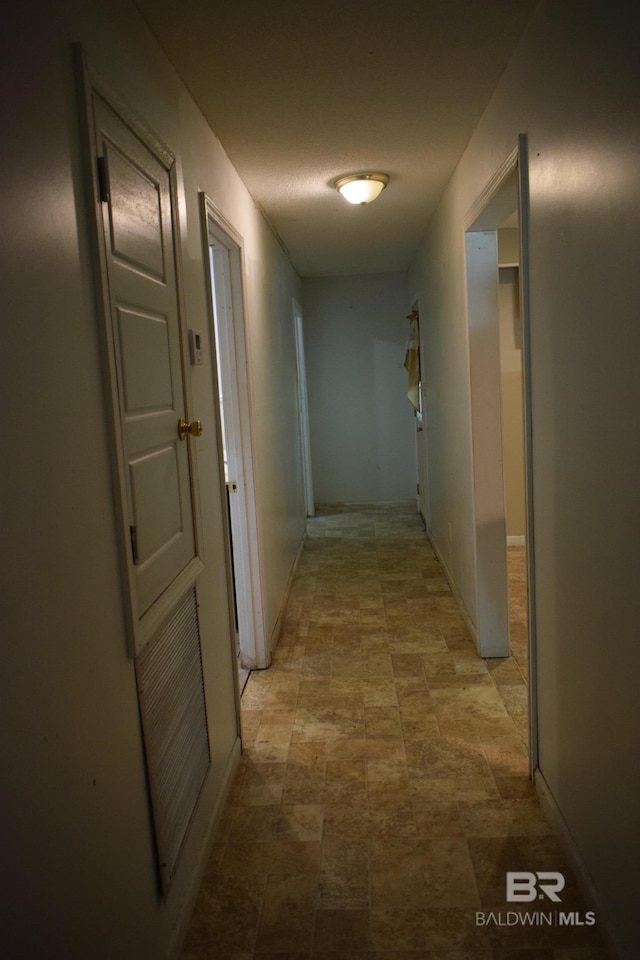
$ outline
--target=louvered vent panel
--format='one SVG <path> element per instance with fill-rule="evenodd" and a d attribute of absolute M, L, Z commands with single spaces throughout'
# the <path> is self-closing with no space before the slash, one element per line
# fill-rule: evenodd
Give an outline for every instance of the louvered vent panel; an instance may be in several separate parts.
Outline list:
<path fill-rule="evenodd" d="M 196 596 L 193 589 L 187 595 L 161 633 L 147 645 L 136 660 L 136 673 L 159 860 L 163 888 L 166 892 L 172 879 L 191 818 L 210 763 L 202 671 Z"/>

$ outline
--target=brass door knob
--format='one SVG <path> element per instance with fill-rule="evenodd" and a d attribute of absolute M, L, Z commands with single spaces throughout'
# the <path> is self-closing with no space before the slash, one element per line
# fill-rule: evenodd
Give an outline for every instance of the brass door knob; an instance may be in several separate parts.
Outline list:
<path fill-rule="evenodd" d="M 203 427 L 200 420 L 194 420 L 189 422 L 181 418 L 178 423 L 178 434 L 180 440 L 184 440 L 189 435 L 196 437 L 202 436 L 203 431 Z"/>

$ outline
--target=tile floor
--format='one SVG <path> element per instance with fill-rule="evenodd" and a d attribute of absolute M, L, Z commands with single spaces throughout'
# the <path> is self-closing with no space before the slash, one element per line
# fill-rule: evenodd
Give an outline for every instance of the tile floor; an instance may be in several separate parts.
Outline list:
<path fill-rule="evenodd" d="M 603 960 L 606 955 L 593 927 L 508 925 L 506 917 L 535 909 L 549 915 L 549 904 L 506 904 L 506 870 L 560 870 L 567 880 L 561 909 L 583 913 L 587 909 L 528 779 L 524 550 L 510 547 L 512 658 L 500 661 L 480 660 L 416 512 L 397 508 L 326 509 L 311 521 L 272 668 L 251 674 L 242 698 L 243 759 L 226 806 L 184 945 L 183 960 L 268 960 L 572 960 Z M 476 924 L 477 912 L 492 913 L 502 924 Z"/>

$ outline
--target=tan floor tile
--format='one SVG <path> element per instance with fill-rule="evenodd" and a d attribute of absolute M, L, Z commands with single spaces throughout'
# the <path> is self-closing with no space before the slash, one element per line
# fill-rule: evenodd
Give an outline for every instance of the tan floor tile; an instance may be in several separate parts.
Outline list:
<path fill-rule="evenodd" d="M 333 699 L 313 707 L 305 707 L 297 709 L 291 738 L 292 742 L 300 742 L 313 740 L 350 739 L 363 737 L 365 732 L 363 708 L 359 707 L 337 705 Z"/>
<path fill-rule="evenodd" d="M 466 778 L 462 779 L 454 778 L 425 778 L 411 778 L 410 783 L 412 794 L 415 801 L 443 801 L 458 800 L 477 801 L 491 799 L 495 799 L 499 797 L 498 789 L 493 778 Z"/>
<path fill-rule="evenodd" d="M 485 755 L 493 773 L 496 778 L 529 776 L 529 759 L 528 752 L 519 737 L 498 737 L 490 740 L 481 741 Z"/>
<path fill-rule="evenodd" d="M 240 808 L 236 812 L 229 838 L 230 842 L 283 840 L 288 841 L 296 840 L 303 841 L 319 840 L 322 834 L 323 810 L 322 805 L 312 804 L 296 805 L 259 806 Z"/>
<path fill-rule="evenodd" d="M 205 956 L 208 951 L 225 954 L 252 953 L 254 947 L 262 905 L 263 895 L 244 881 L 236 881 L 227 878 L 203 885 L 193 912 L 184 947 L 185 953 Z"/>
<path fill-rule="evenodd" d="M 317 910 L 314 941 L 314 951 L 325 952 L 343 951 L 351 949 L 366 952 L 370 947 L 369 931 L 370 921 L 368 909 L 322 909 Z"/>
<path fill-rule="evenodd" d="M 417 830 L 411 801 L 402 801 L 391 804 L 370 800 L 368 809 L 361 803 L 351 806 L 343 804 L 329 804 L 325 805 L 324 826 L 324 837 L 341 837 L 347 839 L 368 839 L 384 837 L 416 837 Z"/>
<path fill-rule="evenodd" d="M 484 930 L 475 926 L 475 919 L 472 911 L 464 910 L 431 910 L 427 908 L 416 909 L 398 908 L 391 905 L 387 905 L 371 913 L 371 937 L 373 946 L 376 951 L 389 950 L 433 950 L 459 948 L 474 949 L 487 946 L 488 939 Z"/>
<path fill-rule="evenodd" d="M 472 803 L 463 801 L 459 804 L 462 823 L 467 836 L 486 837 L 531 836 L 547 836 L 553 832 L 537 798 L 529 799 L 503 799 Z"/>
<path fill-rule="evenodd" d="M 524 799 L 530 797 L 536 796 L 536 792 L 534 784 L 528 776 L 505 777 L 495 776 L 496 783 L 501 797 L 505 799 Z"/>
<path fill-rule="evenodd" d="M 447 960 L 512 960 L 519 949 L 518 960 L 603 960 L 594 942 L 579 942 L 585 956 L 561 955 L 570 945 L 559 937 L 543 943 L 497 930 L 491 936 L 474 922 L 476 908 L 504 907 L 506 869 L 563 869 L 528 775 L 527 644 L 523 599 L 526 595 L 524 551 L 510 557 L 514 618 L 511 625 L 512 657 L 498 661 L 482 661 L 416 513 L 398 508 L 344 506 L 319 512 L 310 525 L 270 670 L 251 672 L 242 698 L 243 756 L 220 823 L 181 960 L 370 960 Z M 572 879 L 566 892 L 570 903 L 578 895 Z"/>
<path fill-rule="evenodd" d="M 369 835 L 368 818 L 368 811 L 364 811 L 352 806 L 341 804 L 327 804 L 324 809 L 324 838 L 336 839 L 341 838 L 346 840 L 361 839 L 367 839 Z"/>
<path fill-rule="evenodd" d="M 424 677 L 423 659 L 420 653 L 391 653 L 394 678 L 420 678 Z"/>
<path fill-rule="evenodd" d="M 397 707 L 397 694 L 395 682 L 393 680 L 385 678 L 375 679 L 366 679 L 363 694 L 364 707 Z"/>
<path fill-rule="evenodd" d="M 407 777 L 398 776 L 397 779 L 375 780 L 369 779 L 367 783 L 367 795 L 372 805 L 380 806 L 384 804 L 396 804 L 400 803 L 404 804 L 412 802 L 413 798 L 412 790 Z"/>
<path fill-rule="evenodd" d="M 243 745 L 244 756 L 254 762 L 274 762 L 279 763 L 286 762 L 288 755 L 290 745 L 288 741 L 285 742 L 255 741 Z"/>
<path fill-rule="evenodd" d="M 317 888 L 316 878 L 297 877 L 292 879 L 278 879 L 269 881 L 263 900 L 263 905 L 256 937 L 256 952 L 278 952 L 309 950 L 312 944 Z"/>
<path fill-rule="evenodd" d="M 402 734 L 399 711 L 397 707 L 365 707 L 365 733 L 367 739 L 381 739 L 400 738 Z"/>
<path fill-rule="evenodd" d="M 467 840 L 474 868 L 477 886 L 481 901 L 485 909 L 492 907 L 504 910 L 506 901 L 506 875 L 508 871 L 519 871 L 527 869 L 515 838 L 510 837 L 496 838 L 484 838 L 472 837 Z"/>
<path fill-rule="evenodd" d="M 492 738 L 507 737 L 521 737 L 521 732 L 512 718 L 508 716 L 500 717 L 482 718 L 474 717 L 470 715 L 457 717 L 452 717 L 443 712 L 437 712 L 438 722 L 441 729 L 450 736 L 480 743 Z"/>
<path fill-rule="evenodd" d="M 326 755 L 328 759 L 341 759 L 345 760 L 350 759 L 356 760 L 363 759 L 367 756 L 367 742 L 363 736 L 355 738 L 346 738 L 338 740 L 328 740 L 326 743 Z"/>
<path fill-rule="evenodd" d="M 281 802 L 286 805 L 316 804 L 324 800 L 324 790 L 325 784 L 324 771 L 320 772 L 303 768 L 301 772 L 289 770 L 281 790 Z"/>
<path fill-rule="evenodd" d="M 453 801 L 415 801 L 414 806 L 414 811 L 419 837 L 425 839 L 452 838 L 461 838 L 465 836 L 458 803 Z"/>
<path fill-rule="evenodd" d="M 365 677 L 337 677 L 333 676 L 330 681 L 330 697 L 344 697 L 359 698 L 359 701 L 363 703 L 364 699 L 364 694 L 368 681 Z"/>
<path fill-rule="evenodd" d="M 389 804 L 385 797 L 373 797 L 369 796 L 368 826 L 368 837 L 373 838 L 417 838 L 417 829 L 412 801 L 399 800 Z"/>
<path fill-rule="evenodd" d="M 434 706 L 439 719 L 445 723 L 454 720 L 480 720 L 507 719 L 508 715 L 502 697 L 493 684 L 487 685 L 475 685 L 431 690 Z"/>
<path fill-rule="evenodd" d="M 221 864 L 212 873 L 213 879 L 234 878 L 241 881 L 251 890 L 257 883 L 256 893 L 263 893 L 269 879 L 288 879 L 302 876 L 319 877 L 323 845 L 321 841 L 294 841 L 272 840 L 263 842 L 238 842 L 228 846 Z"/>
<path fill-rule="evenodd" d="M 263 710 L 247 709 L 243 709 L 241 716 L 241 724 L 243 741 L 251 740 L 255 738 L 262 719 Z"/>
<path fill-rule="evenodd" d="M 324 785 L 323 800 L 326 804 L 340 804 L 349 805 L 356 808 L 364 808 L 367 802 L 367 788 L 366 783 L 362 780 L 327 780 Z"/>
<path fill-rule="evenodd" d="M 410 777 L 416 777 L 472 779 L 491 777 L 491 771 L 483 750 L 479 744 L 449 737 L 443 737 L 432 741 L 412 741 L 404 743 Z"/>
<path fill-rule="evenodd" d="M 364 759 L 356 760 L 347 759 L 349 760 L 329 759 L 326 764 L 326 774 L 327 780 L 360 780 L 364 781 L 366 777 L 365 763 Z"/>
<path fill-rule="evenodd" d="M 303 677 L 308 678 L 314 678 L 331 677 L 332 669 L 332 654 L 320 654 L 312 653 L 304 656 L 301 666 L 301 672 Z"/>
<path fill-rule="evenodd" d="M 325 741 L 317 741 L 310 743 L 298 743 L 290 745 L 288 756 L 289 769 L 296 765 L 317 767 L 321 765 L 324 773 L 324 763 L 326 759 L 327 747 Z"/>
<path fill-rule="evenodd" d="M 256 733 L 255 738 L 256 743 L 271 743 L 278 744 L 287 743 L 291 740 L 293 725 L 293 721 L 281 724 L 275 723 L 269 723 L 262 721 Z"/>
<path fill-rule="evenodd" d="M 367 760 L 373 760 L 395 762 L 405 762 L 406 758 L 404 740 L 399 738 L 393 738 L 385 739 L 384 738 L 367 740 L 365 744 L 365 755 Z"/>
<path fill-rule="evenodd" d="M 366 777 L 369 784 L 380 782 L 391 783 L 408 782 L 408 774 L 406 762 L 404 758 L 400 760 L 366 759 Z"/>
<path fill-rule="evenodd" d="M 246 768 L 240 792 L 236 802 L 240 805 L 267 805 L 277 803 L 281 800 L 286 768 L 286 763 L 249 763 Z"/>
<path fill-rule="evenodd" d="M 490 659 L 485 661 L 488 670 L 497 686 L 508 685 L 519 685 L 525 682 L 518 664 L 516 660 L 512 658 L 506 659 Z"/>
<path fill-rule="evenodd" d="M 294 683 L 279 685 L 275 685 L 267 691 L 263 706 L 266 709 L 289 709 L 295 707 L 297 699 L 300 680 L 296 678 Z"/>
<path fill-rule="evenodd" d="M 499 687 L 499 692 L 502 699 L 509 714 L 515 718 L 528 718 L 528 692 L 526 687 L 523 683 L 522 685 L 503 685 Z"/>
<path fill-rule="evenodd" d="M 462 838 L 441 838 L 437 839 L 424 839 L 371 841 L 369 848 L 371 904 L 373 911 L 390 903 L 399 907 L 420 909 L 427 905 L 432 909 L 474 909 L 480 906 L 473 867 L 466 841 Z"/>
<path fill-rule="evenodd" d="M 414 703 L 405 701 L 400 707 L 400 720 L 403 737 L 407 740 L 432 740 L 440 737 L 440 726 L 435 712 L 426 711 L 422 702 Z"/>

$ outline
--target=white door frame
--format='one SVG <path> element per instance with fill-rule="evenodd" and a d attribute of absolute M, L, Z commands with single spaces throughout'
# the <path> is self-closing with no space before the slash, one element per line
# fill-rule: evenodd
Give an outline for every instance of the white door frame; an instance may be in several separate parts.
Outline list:
<path fill-rule="evenodd" d="M 532 771 L 538 766 L 537 680 L 535 599 L 535 559 L 533 481 L 533 441 L 531 385 L 531 338 L 529 300 L 529 188 L 528 143 L 526 134 L 520 134 L 516 145 L 471 207 L 464 221 L 467 261 L 467 282 L 469 330 L 469 351 L 474 499 L 475 559 L 478 599 L 478 643 L 480 656 L 508 656 L 508 621 L 501 645 L 503 651 L 505 634 L 507 653 L 482 652 L 492 647 L 491 638 L 484 633 L 492 619 L 490 615 L 481 621 L 481 588 L 489 584 L 502 617 L 506 603 L 508 611 L 508 592 L 506 576 L 506 525 L 501 449 L 499 473 L 495 468 L 484 474 L 480 461 L 496 444 L 496 427 L 500 434 L 499 441 L 501 446 L 501 409 L 495 407 L 495 391 L 499 392 L 499 375 L 494 383 L 491 401 L 493 423 L 487 424 L 487 416 L 478 423 L 479 396 L 495 374 L 495 355 L 499 356 L 499 344 L 490 330 L 477 353 L 472 342 L 473 306 L 470 301 L 477 291 L 470 289 L 470 266 L 469 255 L 470 237 L 474 235 L 484 249 L 480 255 L 486 258 L 492 242 L 481 231 L 491 229 L 491 223 L 483 224 L 481 216 L 496 198 L 507 178 L 517 171 L 520 248 L 520 267 L 519 272 L 522 333 L 523 417 L 524 438 L 529 678 L 530 767 Z M 494 535 L 499 526 L 504 532 L 504 536 L 489 535 L 481 529 L 483 520 L 483 497 L 487 497 L 493 509 Z M 482 351 L 492 356 L 474 387 L 473 380 L 483 362 Z M 497 240 L 495 257 L 497 297 Z"/>
<path fill-rule="evenodd" d="M 298 302 L 294 299 L 292 303 L 296 343 L 298 395 L 298 408 L 301 443 L 302 470 L 306 512 L 307 517 L 313 517 L 315 513 L 313 486 L 307 385 L 302 310 Z"/>
<path fill-rule="evenodd" d="M 417 504 L 428 535 L 430 532 L 430 510 L 429 487 L 428 454 L 428 441 L 426 411 L 424 392 L 424 375 L 422 349 L 422 333 L 419 297 L 415 296 L 411 302 L 411 312 L 416 312 L 418 317 L 418 351 L 420 370 L 420 410 L 415 413 L 416 439 L 416 449 L 418 480 L 418 489 Z"/>
<path fill-rule="evenodd" d="M 224 478 L 223 490 L 228 482 L 237 485 L 237 489 L 229 488 L 229 506 L 233 552 L 233 569 L 229 571 L 234 580 L 237 608 L 239 649 L 241 665 L 249 669 L 262 669 L 269 666 L 271 656 L 264 622 L 262 568 L 256 505 L 251 416 L 251 401 L 244 314 L 243 251 L 242 239 L 207 196 L 201 192 L 200 197 L 206 260 L 211 270 L 208 284 L 210 336 L 212 350 L 216 350 L 216 326 L 219 338 L 219 363 L 221 383 L 217 386 L 223 401 L 229 475 Z M 214 286 L 213 269 L 220 275 Z M 216 249 L 223 255 L 216 258 Z"/>

